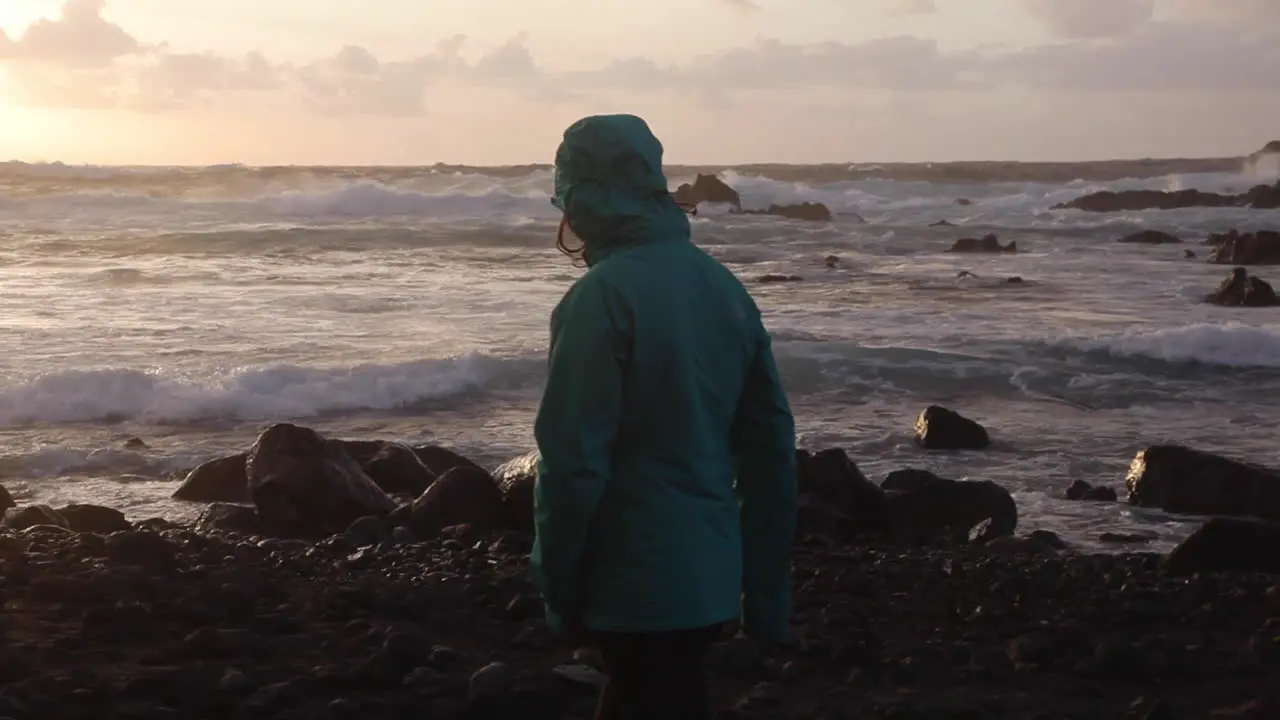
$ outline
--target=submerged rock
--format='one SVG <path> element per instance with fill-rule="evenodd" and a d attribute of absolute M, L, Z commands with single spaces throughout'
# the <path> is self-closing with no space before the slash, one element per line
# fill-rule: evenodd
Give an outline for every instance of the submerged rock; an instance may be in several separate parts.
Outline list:
<path fill-rule="evenodd" d="M 1212 304 L 1235 307 L 1270 307 L 1280 305 L 1280 301 L 1271 285 L 1257 277 L 1249 275 L 1244 267 L 1233 268 L 1232 275 L 1223 281 L 1214 292 L 1206 296 L 1205 301 Z"/>
<path fill-rule="evenodd" d="M 1075 480 L 1067 490 L 1065 494 L 1066 499 L 1077 501 L 1089 501 L 1114 502 L 1118 500 L 1118 494 L 1114 489 L 1104 486 L 1095 486 L 1083 480 Z"/>
<path fill-rule="evenodd" d="M 1131 244 L 1175 244 L 1183 242 L 1180 238 L 1165 232 L 1150 230 L 1144 230 L 1125 236 L 1116 242 Z"/>
<path fill-rule="evenodd" d="M 952 253 L 1017 253 L 1016 241 L 1012 241 L 1005 245 L 1001 245 L 996 234 L 988 234 L 980 238 L 962 238 L 956 241 L 948 251 Z"/>

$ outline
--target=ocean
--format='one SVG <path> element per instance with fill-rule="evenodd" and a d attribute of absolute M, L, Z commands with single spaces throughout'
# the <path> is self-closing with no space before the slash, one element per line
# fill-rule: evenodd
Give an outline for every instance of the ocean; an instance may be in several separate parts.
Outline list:
<path fill-rule="evenodd" d="M 544 376 L 549 311 L 580 271 L 553 249 L 558 217 L 548 202 L 552 173 L 544 166 L 505 168 L 118 168 L 6 163 L 0 171 L 0 480 L 21 501 L 98 503 L 120 508 L 131 517 L 191 518 L 200 509 L 168 498 L 178 476 L 199 462 L 246 448 L 267 423 L 291 419 L 340 437 L 443 443 L 491 465 L 532 448 L 531 426 Z M 1215 308 L 1200 302 L 1230 271 L 1207 263 L 1201 242 L 1210 231 L 1280 229 L 1280 211 L 1202 209 L 1106 214 L 1048 210 L 1053 205 L 1096 190 L 1134 188 L 1239 191 L 1276 176 L 1275 168 L 1245 171 L 1237 160 L 1038 165 L 1006 163 L 717 167 L 750 208 L 804 200 L 825 202 L 838 216 L 828 225 L 703 210 L 694 221 L 694 240 L 748 281 L 766 314 L 805 447 L 843 446 L 874 481 L 895 469 L 921 466 L 948 477 L 996 480 L 1013 491 L 1021 509 L 1020 530 L 1050 529 L 1084 550 L 1115 549 L 1099 540 L 1101 532 L 1147 534 L 1150 549 L 1167 550 L 1198 523 L 1120 504 L 1068 503 L 1061 494 L 1076 478 L 1120 488 L 1128 462 L 1145 444 L 1178 442 L 1252 461 L 1280 465 L 1280 310 Z M 912 443 L 913 420 L 929 404 L 943 404 L 985 424 L 995 444 L 985 452 L 925 453 Z M 990 233 L 1018 243 L 1017 255 L 948 255 L 953 240 Z M 1184 245 L 1134 246 L 1114 242 L 1138 229 L 1164 230 L 1185 238 Z M 802 282 L 761 285 L 753 278 L 772 272 L 800 275 Z M 672 167 L 671 183 L 691 180 L 696 168 Z"/>

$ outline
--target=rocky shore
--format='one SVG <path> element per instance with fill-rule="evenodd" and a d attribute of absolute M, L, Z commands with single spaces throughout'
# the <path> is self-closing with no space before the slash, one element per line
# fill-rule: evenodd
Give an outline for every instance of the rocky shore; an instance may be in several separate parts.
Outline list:
<path fill-rule="evenodd" d="M 194 527 L 155 520 L 132 522 L 110 508 L 23 506 L 0 491 L 0 718 L 589 718 L 599 674 L 592 651 L 564 646 L 547 632 L 527 571 L 530 455 L 490 473 L 445 449 L 326 439 L 308 429 L 286 424 L 269 427 L 247 453 L 195 470 L 178 492 L 189 497 L 239 493 L 238 500 L 212 502 Z M 791 647 L 765 652 L 728 631 L 710 660 L 724 718 L 1266 718 L 1280 713 L 1280 527 L 1269 521 L 1213 519 L 1169 556 L 1146 553 L 1091 555 L 1074 552 L 1049 532 L 1016 536 L 1017 508 L 995 483 L 953 481 L 905 468 L 875 485 L 838 449 L 800 453 L 801 527 L 795 546 L 796 638 Z M 1175 446 L 1157 446 L 1140 453 L 1126 482 L 1130 502 L 1194 513 L 1235 513 L 1238 499 L 1276 520 L 1273 471 Z M 945 408 L 930 407 L 921 414 L 916 437 L 923 451 L 982 450 L 992 442 L 986 428 Z M 1080 501 L 1115 502 L 1114 490 L 1077 484 L 1065 494 Z"/>

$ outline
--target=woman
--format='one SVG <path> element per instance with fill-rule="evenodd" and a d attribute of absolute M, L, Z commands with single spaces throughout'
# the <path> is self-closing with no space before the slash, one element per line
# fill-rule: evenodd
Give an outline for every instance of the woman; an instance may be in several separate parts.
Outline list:
<path fill-rule="evenodd" d="M 552 312 L 549 376 L 534 429 L 541 458 L 536 488 L 533 569 L 544 595 L 549 624 L 575 638 L 580 631 L 598 644 L 609 680 L 596 717 L 677 720 L 712 717 L 701 661 L 724 622 L 741 617 L 745 632 L 764 642 L 781 642 L 788 637 L 791 603 L 789 552 L 796 516 L 794 424 L 757 306 L 735 275 L 691 243 L 689 218 L 670 196 L 662 167 L 663 148 L 642 119 L 629 115 L 585 117 L 567 129 L 556 156 L 554 205 L 564 213 L 558 247 L 589 267 Z"/>

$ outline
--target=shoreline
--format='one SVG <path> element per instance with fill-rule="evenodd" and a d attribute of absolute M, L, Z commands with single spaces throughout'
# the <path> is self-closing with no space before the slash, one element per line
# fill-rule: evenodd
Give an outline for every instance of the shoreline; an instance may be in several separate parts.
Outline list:
<path fill-rule="evenodd" d="M 591 680 L 592 654 L 560 645 L 545 629 L 537 594 L 524 572 L 529 536 L 512 532 L 407 542 L 361 542 L 348 533 L 315 542 L 267 539 L 152 523 L 104 535 L 43 527 L 1 532 L 0 713 L 10 717 L 91 718 L 111 706 L 115 717 L 390 718 L 586 718 L 593 706 L 594 687 L 565 675 Z M 1268 678 L 1280 671 L 1280 579 L 1261 575 L 1169 575 L 1151 552 L 1115 555 L 1059 554 L 1041 546 L 922 548 L 840 545 L 807 539 L 794 549 L 796 644 L 767 655 L 739 637 L 718 642 L 710 663 L 719 705 L 738 709 L 718 717 L 761 718 L 866 717 L 1085 718 L 1199 718 L 1233 707 L 1238 718 L 1263 718 L 1278 707 Z"/>

